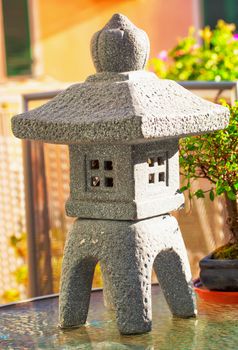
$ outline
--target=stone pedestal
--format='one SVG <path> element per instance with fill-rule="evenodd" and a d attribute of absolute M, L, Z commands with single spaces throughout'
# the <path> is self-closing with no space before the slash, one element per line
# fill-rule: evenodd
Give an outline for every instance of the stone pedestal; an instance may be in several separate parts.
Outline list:
<path fill-rule="evenodd" d="M 129 221 L 91 220 L 77 219 L 70 230 L 66 244 L 64 255 L 60 297 L 60 326 L 64 328 L 80 326 L 86 322 L 89 304 L 93 275 L 96 263 L 99 261 L 103 269 L 115 308 L 119 331 L 124 334 L 132 334 L 150 331 L 152 318 L 151 311 L 151 276 L 153 266 L 158 277 L 160 285 L 173 315 L 180 317 L 189 317 L 195 315 L 195 308 L 190 269 L 184 243 L 176 219 L 168 215 L 135 222 Z"/>

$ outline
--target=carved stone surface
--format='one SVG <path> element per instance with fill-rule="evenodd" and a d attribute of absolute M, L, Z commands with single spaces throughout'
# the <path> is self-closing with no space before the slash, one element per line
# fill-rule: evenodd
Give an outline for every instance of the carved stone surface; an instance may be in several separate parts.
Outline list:
<path fill-rule="evenodd" d="M 175 218 L 166 215 L 150 219 L 139 221 L 135 223 L 128 221 L 88 220 L 78 219 L 72 226 L 68 236 L 65 248 L 62 273 L 60 300 L 60 325 L 67 328 L 79 326 L 86 322 L 88 310 L 90 292 L 95 265 L 99 261 L 102 266 L 115 307 L 119 330 L 125 334 L 143 333 L 150 330 L 152 318 L 151 309 L 151 275 L 153 266 L 158 277 L 160 284 L 172 313 L 179 317 L 190 317 L 195 315 L 195 304 L 189 264 L 184 243 Z"/>
<path fill-rule="evenodd" d="M 91 53 L 97 72 L 101 72 L 105 71 L 110 72 L 123 72 L 139 70 L 144 68 L 149 55 L 149 40 L 147 34 L 142 30 L 138 28 L 124 16 L 119 14 L 115 14 L 102 30 L 95 33 L 91 41 Z"/>
<path fill-rule="evenodd" d="M 75 217 L 122 220 L 136 220 L 163 214 L 181 208 L 184 202 L 184 198 L 183 194 L 179 193 L 179 173 L 178 150 L 178 139 L 170 139 L 150 143 L 135 145 L 110 145 L 106 144 L 74 145 L 70 145 L 70 162 L 71 166 L 70 183 L 71 193 L 66 205 L 66 209 L 67 215 Z M 92 184 L 93 180 L 98 180 L 97 187 Z M 97 166 L 92 169 L 92 162 L 97 162 Z M 111 164 L 108 170 L 107 164 Z M 112 183 L 106 183 L 109 179 Z"/>
<path fill-rule="evenodd" d="M 146 141 L 146 142 L 167 137 L 179 137 L 204 133 L 210 131 L 224 128 L 228 123 L 229 117 L 229 112 L 227 108 L 204 100 L 190 92 L 173 81 L 158 79 L 155 74 L 141 71 L 127 73 L 103 73 L 90 77 L 83 83 L 73 85 L 59 94 L 49 102 L 39 108 L 12 118 L 12 129 L 15 136 L 20 138 L 39 139 L 47 142 L 67 144 L 74 143 L 103 142 L 117 143 L 122 142 L 133 143 Z"/>

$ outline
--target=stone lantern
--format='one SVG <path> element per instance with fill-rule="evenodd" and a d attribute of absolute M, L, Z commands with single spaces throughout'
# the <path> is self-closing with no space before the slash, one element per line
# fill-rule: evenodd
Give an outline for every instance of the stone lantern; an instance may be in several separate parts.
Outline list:
<path fill-rule="evenodd" d="M 136 27 L 123 15 L 115 14 L 105 27 L 94 35 L 91 44 L 92 57 L 97 70 L 96 74 L 88 77 L 85 82 L 73 85 L 46 104 L 32 111 L 13 117 L 12 128 L 15 136 L 24 139 L 40 140 L 51 143 L 68 144 L 70 157 L 70 196 L 66 204 L 66 214 L 77 218 L 68 235 L 64 253 L 60 297 L 60 326 L 64 328 L 82 326 L 86 321 L 95 266 L 99 260 L 103 272 L 106 303 L 115 308 L 118 326 L 121 333 L 128 334 L 148 332 L 151 328 L 151 275 L 153 267 L 173 316 L 184 317 L 194 316 L 196 312 L 190 269 L 184 243 L 176 219 L 168 214 L 171 210 L 176 210 L 183 206 L 184 199 L 179 189 L 178 141 L 180 137 L 199 134 L 223 128 L 228 124 L 229 114 L 228 109 L 197 97 L 173 81 L 158 79 L 155 74 L 143 71 L 149 54 L 149 43 L 146 33 Z"/>

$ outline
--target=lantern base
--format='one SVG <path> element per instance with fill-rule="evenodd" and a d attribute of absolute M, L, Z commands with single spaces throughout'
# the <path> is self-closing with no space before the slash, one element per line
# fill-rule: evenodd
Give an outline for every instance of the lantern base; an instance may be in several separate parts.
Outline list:
<path fill-rule="evenodd" d="M 185 247 L 176 219 L 168 215 L 135 222 L 129 221 L 95 220 L 77 219 L 72 226 L 67 239 L 64 255 L 60 296 L 60 324 L 62 328 L 69 328 L 84 324 L 87 318 L 93 276 L 96 263 L 100 262 L 108 290 L 107 294 L 111 295 L 116 313 L 118 328 L 122 334 L 137 334 L 150 331 L 152 319 L 151 308 L 151 276 L 153 267 L 159 279 L 160 285 L 173 315 L 180 317 L 190 317 L 196 315 L 194 296 L 191 281 L 191 273 Z"/>

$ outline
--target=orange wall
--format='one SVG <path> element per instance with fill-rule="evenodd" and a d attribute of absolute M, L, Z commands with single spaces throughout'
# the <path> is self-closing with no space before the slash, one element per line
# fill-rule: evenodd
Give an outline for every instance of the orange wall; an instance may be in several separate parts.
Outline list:
<path fill-rule="evenodd" d="M 192 0 L 73 0 L 38 0 L 40 38 L 42 46 L 44 73 L 49 76 L 62 81 L 71 81 L 84 80 L 86 76 L 95 72 L 90 55 L 89 47 L 91 38 L 93 33 L 102 28 L 115 12 L 119 12 L 126 15 L 138 26 L 145 30 L 149 36 L 151 43 L 151 57 L 157 54 L 160 50 L 170 48 L 175 43 L 177 38 L 186 34 L 189 26 L 193 25 L 192 10 Z"/>

